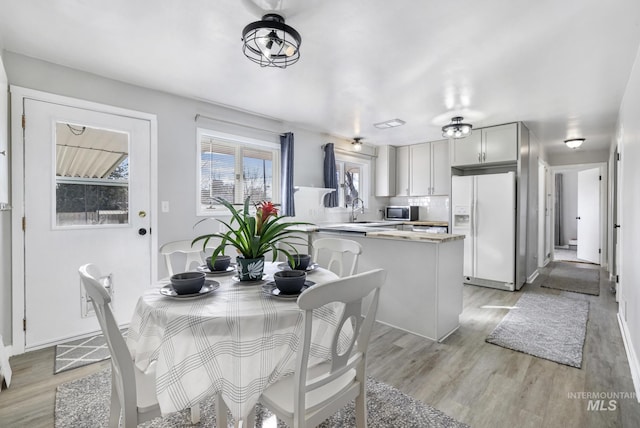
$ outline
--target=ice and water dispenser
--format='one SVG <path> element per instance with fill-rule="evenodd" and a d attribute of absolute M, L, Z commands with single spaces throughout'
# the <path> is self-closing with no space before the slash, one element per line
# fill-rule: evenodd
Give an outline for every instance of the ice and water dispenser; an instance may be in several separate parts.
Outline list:
<path fill-rule="evenodd" d="M 453 209 L 453 228 L 469 229 L 470 225 L 471 218 L 470 211 L 470 206 L 455 206 Z"/>

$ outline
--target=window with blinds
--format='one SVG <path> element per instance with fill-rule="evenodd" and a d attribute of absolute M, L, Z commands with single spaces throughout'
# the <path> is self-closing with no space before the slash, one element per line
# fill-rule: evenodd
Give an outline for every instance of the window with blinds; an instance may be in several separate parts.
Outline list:
<path fill-rule="evenodd" d="M 221 197 L 235 204 L 242 204 L 248 195 L 252 203 L 265 200 L 277 202 L 273 191 L 279 187 L 277 180 L 278 174 L 274 174 L 279 156 L 279 150 L 238 142 L 225 141 L 211 136 L 202 135 L 200 139 L 200 206 L 201 212 L 210 212 L 221 207 L 214 202 L 214 197 Z"/>

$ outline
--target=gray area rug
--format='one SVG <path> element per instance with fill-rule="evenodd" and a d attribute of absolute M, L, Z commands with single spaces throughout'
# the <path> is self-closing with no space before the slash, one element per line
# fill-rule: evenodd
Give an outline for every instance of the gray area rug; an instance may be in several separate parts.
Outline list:
<path fill-rule="evenodd" d="M 487 342 L 566 365 L 577 368 L 581 367 L 589 308 L 589 302 L 561 296 L 530 293 L 525 293 L 486 339 Z"/>
<path fill-rule="evenodd" d="M 368 427 L 373 428 L 404 427 L 451 427 L 464 428 L 469 426 L 455 420 L 436 409 L 421 402 L 382 382 L 369 378 L 367 384 Z M 104 427 L 108 426 L 111 381 L 110 368 L 81 379 L 61 385 L 57 388 L 55 408 L 55 427 L 60 428 Z M 146 428 L 202 426 L 215 427 L 215 405 L 213 399 L 201 403 L 201 420 L 199 425 L 191 425 L 189 415 L 189 410 L 173 413 L 164 418 L 157 418 L 139 426 Z M 355 417 L 353 402 L 319 426 L 323 428 L 338 427 L 355 427 Z M 262 426 L 262 421 L 273 416 L 266 408 L 258 405 L 256 413 L 256 426 Z M 286 427 L 280 421 L 278 427 Z M 229 418 L 230 427 L 234 422 Z"/>
<path fill-rule="evenodd" d="M 599 269 L 595 268 L 575 267 L 570 263 L 553 262 L 547 277 L 541 285 L 543 287 L 598 296 L 600 293 L 600 273 Z"/>
<path fill-rule="evenodd" d="M 101 333 L 94 336 L 86 338 L 73 340 L 62 344 L 56 345 L 55 351 L 54 374 L 101 361 L 110 358 L 110 353 L 104 337 Z M 125 338 L 128 330 L 127 329 L 120 330 Z"/>

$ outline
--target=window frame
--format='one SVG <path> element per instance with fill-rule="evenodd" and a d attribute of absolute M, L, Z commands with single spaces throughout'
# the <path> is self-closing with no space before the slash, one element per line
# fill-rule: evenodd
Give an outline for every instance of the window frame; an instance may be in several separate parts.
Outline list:
<path fill-rule="evenodd" d="M 196 215 L 204 217 L 230 216 L 231 212 L 222 205 L 215 205 L 210 209 L 204 209 L 201 200 L 202 169 L 201 165 L 202 147 L 202 143 L 203 137 L 208 137 L 216 140 L 224 145 L 235 147 L 236 153 L 236 158 L 235 169 L 236 177 L 242 177 L 242 159 L 238 156 L 241 152 L 242 148 L 246 148 L 264 150 L 268 150 L 273 153 L 272 168 L 272 203 L 279 204 L 281 199 L 280 195 L 281 191 L 280 186 L 281 181 L 280 166 L 280 144 L 248 137 L 216 131 L 204 128 L 197 128 L 196 137 L 196 169 L 197 173 L 196 188 L 197 192 L 196 199 Z M 242 183 L 242 178 L 236 178 L 236 193 L 239 188 L 238 183 Z"/>
<path fill-rule="evenodd" d="M 353 164 L 360 165 L 361 169 L 362 181 L 360 185 L 359 193 L 358 197 L 362 199 L 363 201 L 364 208 L 368 208 L 370 200 L 370 192 L 372 184 L 372 178 L 371 174 L 372 164 L 372 159 L 337 152 L 335 153 L 336 167 L 339 173 L 338 208 L 350 211 L 351 207 L 346 206 L 345 197 L 345 179 L 344 168 L 345 164 Z"/>

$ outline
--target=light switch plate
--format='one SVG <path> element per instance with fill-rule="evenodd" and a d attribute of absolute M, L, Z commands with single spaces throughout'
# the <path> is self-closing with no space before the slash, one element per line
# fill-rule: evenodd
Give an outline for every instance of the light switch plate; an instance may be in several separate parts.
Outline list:
<path fill-rule="evenodd" d="M 162 201 L 161 204 L 161 210 L 164 214 L 165 213 L 169 212 L 169 201 Z"/>

